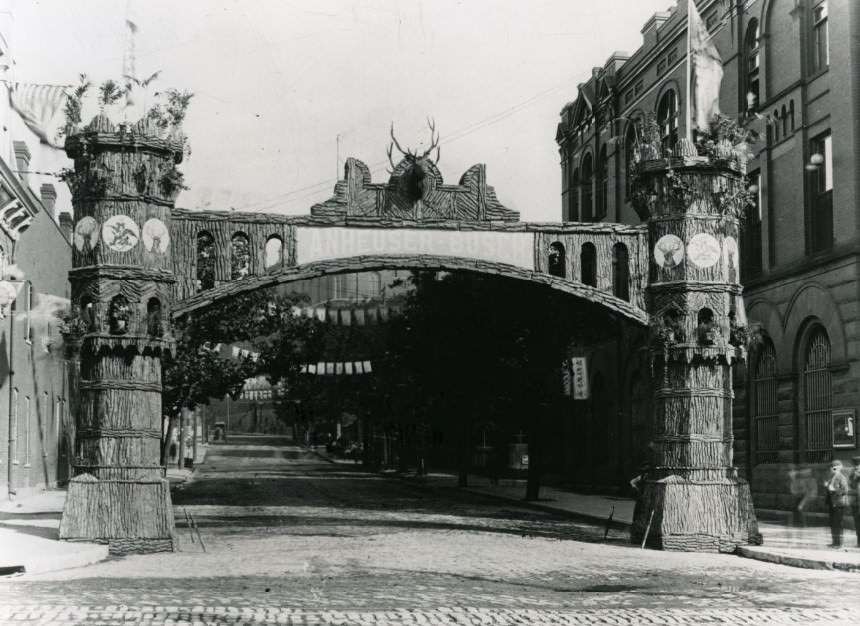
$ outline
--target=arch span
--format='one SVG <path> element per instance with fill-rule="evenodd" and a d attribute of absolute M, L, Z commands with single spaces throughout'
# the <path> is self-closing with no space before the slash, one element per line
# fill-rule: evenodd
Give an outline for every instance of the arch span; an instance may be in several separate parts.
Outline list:
<path fill-rule="evenodd" d="M 323 276 L 357 272 L 385 270 L 418 270 L 463 271 L 499 276 L 545 285 L 550 288 L 607 308 L 612 312 L 635 323 L 643 325 L 647 324 L 647 313 L 625 301 L 597 289 L 578 282 L 507 264 L 460 257 L 429 255 L 381 255 L 347 257 L 314 262 L 282 269 L 262 275 L 249 277 L 200 292 L 173 305 L 172 316 L 178 317 L 210 305 L 218 301 L 260 289 Z"/>

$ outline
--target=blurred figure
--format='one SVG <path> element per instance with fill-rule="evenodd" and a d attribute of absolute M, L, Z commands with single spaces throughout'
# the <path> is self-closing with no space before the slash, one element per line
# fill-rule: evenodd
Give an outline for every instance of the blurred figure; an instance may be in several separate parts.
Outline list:
<path fill-rule="evenodd" d="M 817 484 L 810 468 L 797 468 L 792 465 L 789 471 L 790 491 L 795 498 L 795 502 L 792 512 L 792 527 L 802 530 L 806 529 L 807 513 L 809 506 L 817 496 Z"/>
<path fill-rule="evenodd" d="M 842 544 L 843 529 L 842 525 L 844 509 L 848 504 L 848 480 L 842 473 L 842 463 L 838 459 L 831 461 L 830 468 L 831 477 L 823 483 L 826 489 L 826 500 L 828 507 L 832 541 L 830 547 L 841 548 Z"/>
<path fill-rule="evenodd" d="M 860 456 L 856 456 L 851 458 L 853 467 L 848 480 L 849 482 L 849 502 L 851 507 L 858 547 L 860 547 Z"/>

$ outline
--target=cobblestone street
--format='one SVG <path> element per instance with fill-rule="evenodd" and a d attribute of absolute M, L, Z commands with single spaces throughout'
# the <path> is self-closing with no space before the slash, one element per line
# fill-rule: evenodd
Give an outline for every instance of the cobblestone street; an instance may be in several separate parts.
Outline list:
<path fill-rule="evenodd" d="M 452 489 L 429 488 L 413 481 L 367 473 L 359 466 L 330 463 L 309 452 L 272 439 L 248 438 L 210 447 L 206 461 L 195 470 L 194 479 L 173 492 L 180 552 L 115 558 L 85 568 L 0 578 L 0 624 L 218 624 L 227 623 L 438 624 L 854 624 L 860 611 L 860 575 L 848 573 L 796 569 L 725 555 L 643 551 L 629 544 L 625 533 L 613 530 L 603 542 L 604 528 Z M 202 545 L 185 522 L 190 517 L 198 523 Z"/>

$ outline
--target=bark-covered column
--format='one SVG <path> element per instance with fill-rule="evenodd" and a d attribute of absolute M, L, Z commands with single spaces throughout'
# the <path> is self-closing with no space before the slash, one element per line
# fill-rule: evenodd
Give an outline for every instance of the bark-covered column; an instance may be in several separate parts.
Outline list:
<path fill-rule="evenodd" d="M 654 414 L 653 465 L 645 477 L 635 512 L 631 539 L 640 543 L 647 532 L 649 544 L 664 549 L 698 551 L 732 551 L 739 545 L 758 541 L 757 525 L 748 483 L 737 476 L 732 457 L 732 362 L 744 357 L 743 332 L 746 323 L 739 281 L 738 220 L 746 204 L 745 179 L 732 162 L 716 163 L 702 157 L 680 158 L 642 163 L 637 194 L 639 212 L 648 219 L 650 253 L 650 276 L 647 299 L 652 332 L 651 357 L 654 384 L 653 405 Z"/>
<path fill-rule="evenodd" d="M 160 462 L 161 418 L 161 355 L 172 346 L 167 319 L 174 279 L 171 260 L 170 213 L 182 179 L 175 166 L 182 158 L 182 143 L 158 137 L 158 129 L 143 122 L 115 127 L 101 115 L 88 126 L 67 138 L 65 149 L 76 165 L 69 177 L 75 212 L 73 267 L 70 273 L 73 308 L 78 314 L 80 373 L 80 411 L 77 417 L 74 476 L 70 482 L 60 529 L 62 540 L 107 541 L 113 554 L 174 550 L 174 522 L 168 482 Z"/>

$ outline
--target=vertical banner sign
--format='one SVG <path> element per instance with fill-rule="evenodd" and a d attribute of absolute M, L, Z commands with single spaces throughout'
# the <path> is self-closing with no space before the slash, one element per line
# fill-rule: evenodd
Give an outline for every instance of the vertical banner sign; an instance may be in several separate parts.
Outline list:
<path fill-rule="evenodd" d="M 573 384 L 573 398 L 577 400 L 583 400 L 590 398 L 590 391 L 588 383 L 587 365 L 585 357 L 573 357 L 571 361 Z"/>
<path fill-rule="evenodd" d="M 570 364 L 566 360 L 562 364 L 562 375 L 563 395 L 566 397 L 571 397 L 573 393 L 572 384 L 573 386 L 573 378 Z"/>

